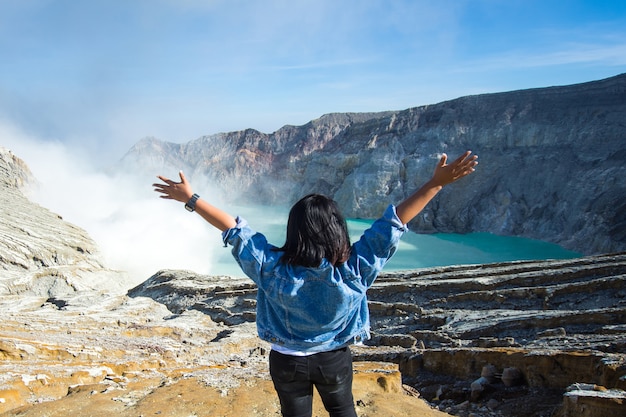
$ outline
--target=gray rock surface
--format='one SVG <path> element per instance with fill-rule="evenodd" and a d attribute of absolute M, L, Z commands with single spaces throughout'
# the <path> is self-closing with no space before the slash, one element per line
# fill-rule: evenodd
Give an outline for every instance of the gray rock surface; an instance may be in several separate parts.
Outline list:
<path fill-rule="evenodd" d="M 36 186 L 36 182 L 25 163 L 8 150 L 0 147 L 0 295 L 23 294 L 45 296 L 56 296 L 84 290 L 124 291 L 124 272 L 109 270 L 104 266 L 95 243 L 84 230 L 63 220 L 61 216 L 52 212 L 29 200 L 23 192 L 26 188 Z"/>
<path fill-rule="evenodd" d="M 464 265 L 382 273 L 368 293 L 369 307 L 372 318 L 372 340 L 366 343 L 373 346 L 400 346 L 408 348 L 419 345 L 427 349 L 456 348 L 514 347 L 529 349 L 597 351 L 609 354 L 626 352 L 626 253 L 563 260 L 525 261 L 478 265 Z M 174 314 L 197 310 L 211 317 L 212 321 L 230 326 L 256 321 L 256 287 L 250 279 L 200 275 L 190 271 L 162 270 L 127 293 L 131 297 L 149 297 L 164 305 Z"/>
<path fill-rule="evenodd" d="M 445 152 L 453 157 L 469 148 L 481 156 L 477 174 L 445 190 L 411 226 L 418 232 L 467 232 L 480 231 L 546 240 L 587 255 L 626 250 L 626 110 L 626 73 L 612 78 L 575 85 L 471 96 L 401 111 L 360 114 L 329 114 L 301 126 L 286 126 L 271 134 L 248 130 L 210 135 L 182 144 L 172 144 L 153 138 L 144 139 L 135 145 L 122 160 L 122 164 L 152 176 L 162 172 L 173 176 L 182 168 L 204 195 L 215 195 L 216 191 L 237 203 L 248 202 L 290 206 L 299 197 L 310 192 L 324 193 L 337 200 L 348 217 L 376 218 L 387 204 L 398 202 L 429 178 L 440 153 Z"/>

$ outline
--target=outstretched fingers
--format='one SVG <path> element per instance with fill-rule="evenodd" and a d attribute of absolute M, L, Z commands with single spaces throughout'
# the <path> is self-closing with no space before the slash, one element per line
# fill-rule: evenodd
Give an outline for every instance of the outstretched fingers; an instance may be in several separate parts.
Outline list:
<path fill-rule="evenodd" d="M 455 168 L 455 171 L 460 172 L 473 172 L 473 168 L 478 164 L 477 160 L 478 156 L 474 155 L 470 157 L 472 151 L 467 151 L 455 160 L 453 164 Z"/>
<path fill-rule="evenodd" d="M 157 176 L 162 182 L 153 184 L 154 191 L 163 195 L 159 197 L 166 199 L 171 199 L 183 202 L 189 200 L 193 193 L 191 186 L 184 175 L 182 171 L 179 172 L 180 179 L 180 183 L 163 176 Z"/>
<path fill-rule="evenodd" d="M 172 188 L 171 187 L 175 185 L 175 182 L 163 176 L 156 176 L 164 183 L 152 183 L 155 192 L 163 194 L 159 198 L 170 199 L 174 199 L 171 195 Z"/>

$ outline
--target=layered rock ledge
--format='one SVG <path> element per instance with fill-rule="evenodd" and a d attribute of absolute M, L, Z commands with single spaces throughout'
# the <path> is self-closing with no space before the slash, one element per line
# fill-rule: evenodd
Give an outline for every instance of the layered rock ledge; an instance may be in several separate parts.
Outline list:
<path fill-rule="evenodd" d="M 369 292 L 373 339 L 353 349 L 356 365 L 355 399 L 361 416 L 405 416 L 441 412 L 461 416 L 525 416 L 610 417 L 623 415 L 626 397 L 626 305 L 625 301 L 626 253 L 554 261 L 535 261 L 425 269 L 382 274 Z M 277 416 L 278 404 L 267 371 L 268 346 L 255 336 L 255 286 L 245 278 L 204 276 L 188 271 L 161 271 L 123 296 L 94 291 L 50 297 L 0 296 L 3 326 L 0 335 L 0 416 L 120 415 L 127 416 L 161 414 L 171 416 L 247 415 Z"/>
<path fill-rule="evenodd" d="M 554 410 L 562 409 L 562 397 L 573 384 L 583 383 L 618 390 L 618 398 L 605 401 L 623 411 L 626 383 L 626 253 L 620 253 L 566 260 L 509 262 L 497 264 L 456 266 L 382 274 L 369 292 L 373 339 L 366 346 L 353 349 L 356 360 L 393 362 L 398 364 L 406 382 L 417 388 L 426 399 L 450 411 L 471 400 L 481 403 L 492 400 L 492 407 L 512 416 L 534 415 L 529 397 L 546 398 L 536 407 Z M 228 327 L 254 322 L 256 288 L 248 280 L 233 280 L 227 286 L 224 279 L 204 277 L 182 271 L 162 271 L 129 292 L 130 297 L 147 296 L 164 304 L 175 314 L 190 310 L 199 311 Z M 494 378 L 477 394 L 470 384 L 478 379 L 486 366 L 494 367 Z M 512 386 L 503 386 L 502 373 L 510 367 L 518 372 Z M 580 414 L 608 417 L 611 411 L 604 410 L 601 414 Z M 587 395 L 597 401 L 602 396 Z M 520 414 L 526 408 L 529 414 Z"/>

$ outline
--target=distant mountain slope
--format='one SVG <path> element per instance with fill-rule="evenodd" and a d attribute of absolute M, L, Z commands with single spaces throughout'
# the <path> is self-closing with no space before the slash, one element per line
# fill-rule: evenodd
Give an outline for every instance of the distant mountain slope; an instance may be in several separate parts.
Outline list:
<path fill-rule="evenodd" d="M 587 254 L 626 250 L 626 73 L 609 79 L 574 85 L 471 96 L 397 112 L 329 114 L 301 126 L 286 126 L 271 134 L 265 134 L 251 129 L 207 136 L 182 144 L 174 144 L 151 138 L 140 141 L 122 159 L 121 165 L 132 172 L 174 175 L 181 168 L 193 179 L 198 192 L 208 197 L 216 191 L 232 202 L 289 205 L 300 196 L 310 192 L 326 193 L 338 201 L 346 214 L 352 217 L 377 217 L 386 205 L 401 200 L 429 177 L 439 154 L 446 151 L 451 158 L 469 148 L 481 157 L 476 175 L 444 190 L 411 226 L 413 230 L 423 232 L 465 232 L 480 231 L 542 239 Z"/>
<path fill-rule="evenodd" d="M 123 290 L 123 273 L 107 270 L 99 257 L 96 245 L 84 230 L 65 221 L 58 215 L 30 201 L 21 191 L 23 187 L 34 184 L 35 180 L 27 166 L 23 161 L 9 151 L 0 147 L 0 295 L 15 294 L 27 294 L 52 297 L 82 290 L 105 289 L 112 291 Z"/>

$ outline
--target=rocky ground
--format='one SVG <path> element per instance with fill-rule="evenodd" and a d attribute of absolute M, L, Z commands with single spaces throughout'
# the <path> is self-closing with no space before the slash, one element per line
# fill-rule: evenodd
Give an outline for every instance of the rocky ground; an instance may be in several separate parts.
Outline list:
<path fill-rule="evenodd" d="M 256 289 L 248 279 L 199 275 L 188 271 L 161 271 L 132 289 L 125 273 L 108 269 L 99 258 L 98 249 L 86 232 L 26 198 L 20 188 L 32 179 L 23 161 L 0 147 L 0 345 L 0 417 L 108 417 L 112 415 L 132 417 L 160 415 L 171 417 L 210 416 L 279 416 L 279 408 L 267 370 L 268 345 L 256 338 L 255 323 Z M 452 415 L 470 417 L 623 417 L 626 413 L 626 252 L 558 261 L 534 261 L 424 269 L 382 274 L 369 292 L 373 337 L 366 345 L 354 347 L 356 408 L 360 417 L 394 417 Z M 314 416 L 326 416 L 318 399 Z"/>
<path fill-rule="evenodd" d="M 0 416 L 78 416 L 107 417 L 113 415 L 130 417 L 157 415 L 176 417 L 204 416 L 279 416 L 279 406 L 267 370 L 268 346 L 255 337 L 254 323 L 243 323 L 232 326 L 213 321 L 209 316 L 196 310 L 173 314 L 161 304 L 144 297 L 92 293 L 59 298 L 7 296 L 0 298 L 2 325 L 0 332 Z M 425 403 L 411 387 L 403 386 L 398 366 L 390 363 L 361 362 L 355 365 L 355 397 L 360 416 L 411 416 L 417 409 L 423 416 L 436 416 L 442 414 Z M 324 415 L 320 400 L 315 400 L 316 415 Z"/>
<path fill-rule="evenodd" d="M 625 287 L 626 253 L 562 261 L 520 262 L 493 265 L 463 266 L 383 274 L 369 293 L 374 338 L 365 346 L 355 347 L 355 398 L 360 416 L 402 416 L 447 414 L 478 417 L 505 416 L 622 416 L 626 406 L 626 291 Z M 9 295 L 1 297 L 0 364 L 0 416 L 101 416 L 113 414 L 124 416 L 166 415 L 171 416 L 278 416 L 278 404 L 267 373 L 268 347 L 255 336 L 255 288 L 248 280 L 228 277 L 208 277 L 185 271 L 162 271 L 124 295 L 93 291 L 52 297 Z M 315 415 L 325 415 L 318 400 Z"/>

